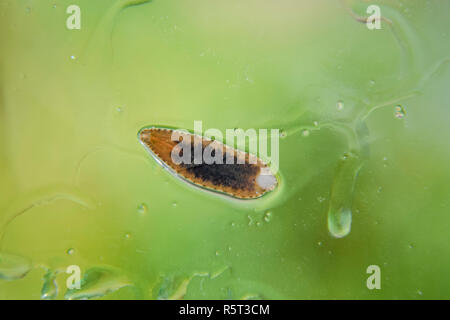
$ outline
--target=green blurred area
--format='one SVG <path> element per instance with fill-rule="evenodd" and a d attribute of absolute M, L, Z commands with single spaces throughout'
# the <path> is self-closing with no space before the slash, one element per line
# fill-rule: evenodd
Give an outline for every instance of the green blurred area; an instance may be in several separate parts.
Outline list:
<path fill-rule="evenodd" d="M 31 261 L 30 272 L 16 280 L 0 279 L 0 299 L 39 299 L 53 287 L 52 298 L 62 299 L 66 293 L 67 266 L 79 265 L 90 288 L 84 297 L 107 299 L 145 299 L 168 298 L 204 299 L 450 299 L 450 168 L 449 129 L 450 75 L 450 1 L 343 1 L 275 0 L 261 1 L 159 0 L 147 1 L 72 0 L 68 1 L 0 0 L 0 255 L 0 274 L 24 265 L 18 257 Z M 220 197 L 178 181 L 154 161 L 139 144 L 137 131 L 148 124 L 193 129 L 194 120 L 203 120 L 203 128 L 279 128 L 287 134 L 280 139 L 280 188 L 273 195 L 247 202 Z M 355 138 L 361 149 L 361 168 L 351 198 L 353 215 L 350 234 L 337 240 L 328 233 L 327 216 L 338 163 L 354 142 L 344 133 L 361 130 L 365 133 Z M 383 18 L 381 30 L 369 30 L 357 17 L 367 17 L 366 9 L 369 4 L 379 4 Z M 81 7 L 81 30 L 66 29 L 67 7 L 73 3 Z M 381 291 L 366 288 L 367 266 L 381 266 Z M 394 112 L 399 105 L 404 112 L 401 117 Z"/>

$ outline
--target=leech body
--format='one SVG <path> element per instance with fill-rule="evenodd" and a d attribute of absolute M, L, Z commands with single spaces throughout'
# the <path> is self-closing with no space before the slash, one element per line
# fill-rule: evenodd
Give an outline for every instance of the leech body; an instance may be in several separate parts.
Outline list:
<path fill-rule="evenodd" d="M 194 185 L 240 199 L 254 199 L 260 197 L 276 188 L 278 181 L 266 164 L 255 156 L 232 148 L 220 142 L 179 130 L 153 127 L 142 129 L 139 133 L 140 141 L 157 161 L 178 177 Z M 194 161 L 194 152 L 196 148 L 201 149 L 202 155 L 206 150 L 223 159 L 222 163 L 209 163 L 203 159 Z M 192 150 L 189 163 L 177 163 L 173 161 L 172 152 L 183 154 L 180 150 L 181 143 L 188 143 L 184 146 Z M 171 140 L 174 132 L 179 139 Z M 234 160 L 230 165 L 227 161 L 227 157 Z"/>

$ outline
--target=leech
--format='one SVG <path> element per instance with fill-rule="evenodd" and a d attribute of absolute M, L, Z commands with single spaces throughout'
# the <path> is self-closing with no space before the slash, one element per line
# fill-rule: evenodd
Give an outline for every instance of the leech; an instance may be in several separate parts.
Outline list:
<path fill-rule="evenodd" d="M 155 127 L 143 128 L 139 133 L 140 142 L 158 162 L 176 176 L 196 186 L 212 191 L 221 193 L 239 199 L 253 199 L 258 198 L 275 189 L 278 184 L 277 179 L 267 164 L 255 156 L 239 150 L 234 149 L 220 142 L 216 141 L 180 130 Z M 194 156 L 196 149 L 201 151 L 202 156 L 206 153 L 211 154 L 216 161 L 212 162 L 203 158 L 197 160 Z M 178 163 L 173 158 L 173 153 L 182 157 L 184 149 L 190 151 L 190 155 L 185 154 L 184 161 Z M 172 136 L 177 136 L 178 140 L 172 140 Z"/>

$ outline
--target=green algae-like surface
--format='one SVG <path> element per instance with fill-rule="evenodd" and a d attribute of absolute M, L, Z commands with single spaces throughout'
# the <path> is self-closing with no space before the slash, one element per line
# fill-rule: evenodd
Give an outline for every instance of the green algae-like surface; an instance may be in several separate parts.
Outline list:
<path fill-rule="evenodd" d="M 450 0 L 371 1 L 382 9 L 381 29 L 369 30 L 361 19 L 367 16 L 367 1 L 283 0 L 252 1 L 172 0 L 67 0 L 0 0 L 0 299 L 413 299 L 450 298 L 450 157 L 448 120 L 450 116 Z M 136 137 L 142 126 L 157 125 L 192 130 L 195 119 L 203 121 L 203 128 L 280 129 L 279 162 L 280 187 L 272 195 L 247 202 L 218 196 L 180 182 L 150 157 Z M 66 28 L 67 8 L 75 3 L 81 10 L 81 29 Z M 369 290 L 366 285 L 368 266 L 380 266 L 381 290 Z M 67 289 L 67 267 L 75 265 L 81 269 L 81 289 Z"/>

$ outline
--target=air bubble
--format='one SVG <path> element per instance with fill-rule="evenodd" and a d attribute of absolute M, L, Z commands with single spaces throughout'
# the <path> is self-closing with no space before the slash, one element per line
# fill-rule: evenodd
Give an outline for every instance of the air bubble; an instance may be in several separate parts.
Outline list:
<path fill-rule="evenodd" d="M 344 105 L 343 101 L 338 101 L 336 105 L 337 110 L 340 111 L 344 109 Z"/>
<path fill-rule="evenodd" d="M 269 211 L 267 211 L 264 216 L 264 221 L 266 222 L 270 222 L 270 221 L 272 217 L 272 213 Z"/>
<path fill-rule="evenodd" d="M 308 129 L 304 129 L 302 132 L 302 136 L 306 137 L 310 135 L 310 131 Z"/>
<path fill-rule="evenodd" d="M 67 250 L 67 254 L 69 255 L 73 255 L 75 253 L 75 249 L 73 248 L 71 248 Z"/>
<path fill-rule="evenodd" d="M 403 106 L 399 105 L 397 105 L 394 110 L 395 110 L 394 114 L 397 119 L 402 119 L 406 116 L 406 112 Z"/>
<path fill-rule="evenodd" d="M 144 203 L 143 203 L 139 205 L 137 209 L 137 212 L 141 215 L 145 214 L 148 210 L 148 208 L 146 204 Z"/>

